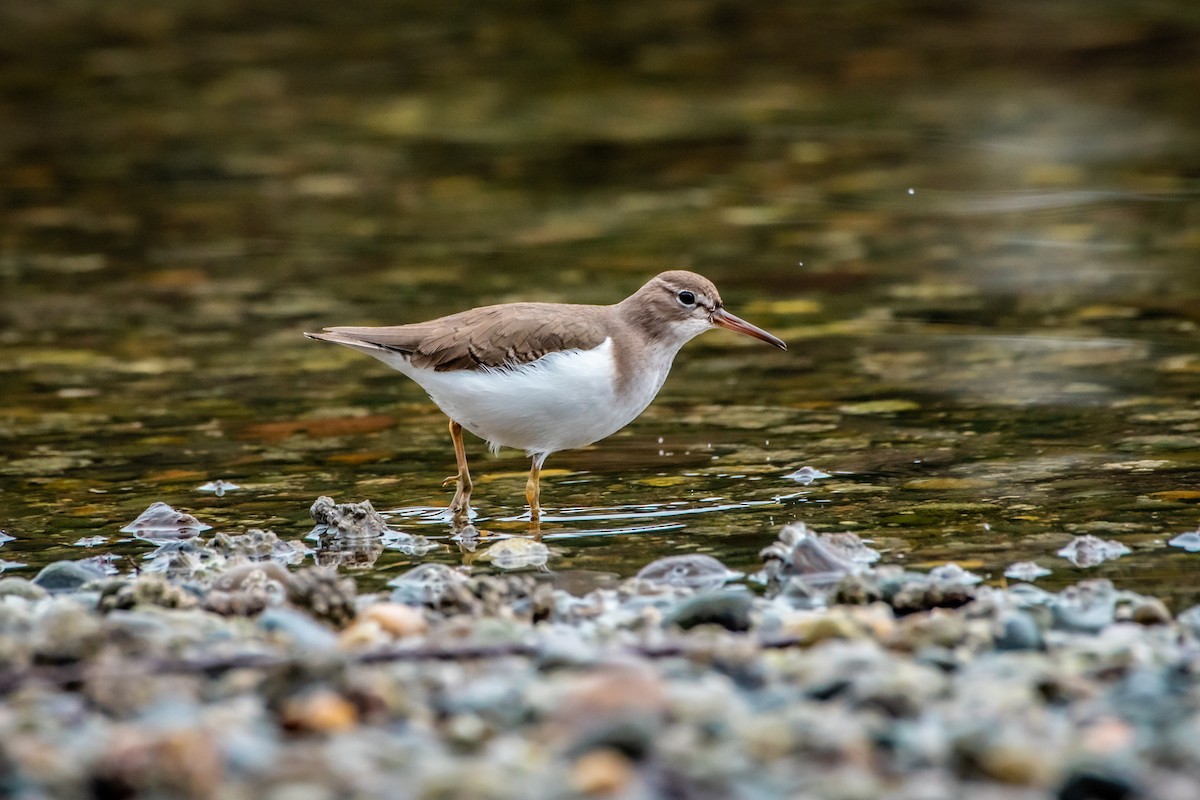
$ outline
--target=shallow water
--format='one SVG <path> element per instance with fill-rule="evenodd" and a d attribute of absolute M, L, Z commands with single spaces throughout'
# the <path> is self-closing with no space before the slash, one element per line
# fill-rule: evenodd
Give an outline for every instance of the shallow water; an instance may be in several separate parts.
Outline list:
<path fill-rule="evenodd" d="M 438 540 L 433 554 L 369 553 L 357 567 L 375 587 L 419 560 L 468 561 L 437 514 L 454 461 L 442 417 L 415 386 L 370 359 L 299 336 L 322 325 L 414 322 L 480 304 L 520 299 L 614 303 L 661 269 L 690 267 L 715 279 L 731 309 L 788 340 L 788 353 L 714 332 L 686 347 L 658 401 L 627 430 L 586 450 L 553 455 L 542 480 L 551 571 L 585 584 L 632 573 L 654 556 L 703 551 L 745 572 L 786 521 L 870 537 L 889 559 L 927 568 L 953 560 L 998 582 L 1007 563 L 1032 559 L 1054 570 L 1047 587 L 1098 574 L 1183 608 L 1200 599 L 1191 576 L 1200 557 L 1165 542 L 1200 525 L 1200 138 L 1196 107 L 1199 21 L 1187 3 L 1098 14 L 1085 2 L 1005 11 L 968 3 L 952 19 L 927 8 L 865 3 L 838 10 L 783 7 L 733 11 L 719 4 L 615 5 L 603 17 L 565 6 L 551 19 L 458 9 L 358 10 L 295 3 L 250 14 L 232 3 L 124 14 L 48 5 L 4 9 L 0 170 L 5 185 L 0 263 L 0 527 L 14 537 L 0 552 L 24 576 L 51 560 L 114 552 L 129 570 L 152 548 L 117 532 L 154 501 L 165 501 L 226 532 L 262 527 L 299 540 L 312 528 L 306 509 L 319 494 L 395 510 L 394 525 Z M 470 442 L 480 529 L 522 535 L 524 458 Z M 1123 541 L 1133 552 L 1094 568 L 1077 568 L 1054 553 L 1082 533 Z M 806 464 L 830 474 L 805 486 L 786 477 Z M 218 478 L 244 487 L 220 496 L 196 488 Z"/>

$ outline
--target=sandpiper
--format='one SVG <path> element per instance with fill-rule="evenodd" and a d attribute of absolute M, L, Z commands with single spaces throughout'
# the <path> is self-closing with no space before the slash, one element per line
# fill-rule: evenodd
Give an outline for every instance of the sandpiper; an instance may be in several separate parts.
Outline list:
<path fill-rule="evenodd" d="M 456 521 L 469 516 L 472 485 L 462 435 L 463 428 L 487 441 L 493 452 L 504 446 L 523 449 L 533 461 L 525 491 L 533 523 L 540 519 L 540 470 L 551 452 L 584 447 L 617 432 L 638 416 L 656 396 L 668 374 L 675 356 L 684 344 L 709 329 L 720 327 L 751 336 L 786 351 L 784 341 L 725 310 L 715 285 L 703 276 L 687 271 L 668 271 L 657 275 L 624 301 L 610 306 L 524 302 L 481 307 L 426 322 L 387 327 L 333 327 L 305 336 L 350 347 L 375 357 L 417 382 L 448 417 L 458 473 L 444 481 L 458 485 L 449 510 Z"/>

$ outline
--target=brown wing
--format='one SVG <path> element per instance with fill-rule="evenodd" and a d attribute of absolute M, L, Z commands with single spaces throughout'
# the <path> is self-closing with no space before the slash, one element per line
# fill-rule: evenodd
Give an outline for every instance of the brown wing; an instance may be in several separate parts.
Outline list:
<path fill-rule="evenodd" d="M 535 303 L 516 303 L 474 309 L 427 322 L 393 327 L 339 327 L 326 329 L 330 333 L 407 355 L 414 366 L 444 371 L 498 368 L 529 363 L 551 352 L 573 349 L 591 349 L 600 345 L 606 337 L 602 322 L 605 307 Z"/>

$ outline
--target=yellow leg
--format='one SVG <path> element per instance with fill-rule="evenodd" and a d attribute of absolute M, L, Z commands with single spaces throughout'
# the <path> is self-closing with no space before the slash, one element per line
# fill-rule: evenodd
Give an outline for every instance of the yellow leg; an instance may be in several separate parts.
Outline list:
<path fill-rule="evenodd" d="M 462 426 L 452 419 L 449 424 L 449 429 L 452 439 L 458 472 L 444 481 L 443 486 L 452 482 L 456 484 L 457 488 L 449 509 L 455 519 L 470 516 L 470 499 L 472 487 L 462 436 Z"/>
<path fill-rule="evenodd" d="M 540 481 L 541 459 L 535 457 L 533 461 L 526 488 L 526 498 L 530 509 L 531 521 L 536 524 L 540 518 Z"/>

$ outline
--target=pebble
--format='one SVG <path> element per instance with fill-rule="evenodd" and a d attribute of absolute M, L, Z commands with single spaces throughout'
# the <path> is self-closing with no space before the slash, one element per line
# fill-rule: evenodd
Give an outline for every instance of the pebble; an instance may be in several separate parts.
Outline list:
<path fill-rule="evenodd" d="M 31 601 L 45 599 L 49 594 L 46 588 L 27 579 L 18 577 L 0 577 L 0 597 L 9 596 L 20 597 Z"/>
<path fill-rule="evenodd" d="M 1004 573 L 1005 577 L 1016 580 L 1027 581 L 1033 581 L 1038 578 L 1050 575 L 1052 571 L 1043 567 L 1032 561 L 1024 561 L 1011 564 L 1006 568 Z"/>
<path fill-rule="evenodd" d="M 58 561 L 45 566 L 32 580 L 33 584 L 52 594 L 60 594 L 74 592 L 91 582 L 104 579 L 108 575 L 103 569 L 92 563 L 84 561 Z"/>
<path fill-rule="evenodd" d="M 751 629 L 752 596 L 747 591 L 741 591 L 722 591 L 700 594 L 681 603 L 666 615 L 663 623 L 687 630 L 702 625 L 715 625 L 731 631 L 742 632 Z"/>
<path fill-rule="evenodd" d="M 392 637 L 398 639 L 424 635 L 428 630 L 428 624 L 421 612 L 410 606 L 391 602 L 374 604 L 368 607 L 361 613 L 360 617 L 377 624 Z"/>
<path fill-rule="evenodd" d="M 1181 797 L 1167 790 L 1200 771 L 1192 721 L 1200 714 L 1200 679 L 1191 664 L 1200 634 L 1200 609 L 1172 616 L 1163 604 L 1100 579 L 1080 582 L 1053 593 L 1031 585 L 985 586 L 950 565 L 925 573 L 855 559 L 855 539 L 816 538 L 848 571 L 837 585 L 805 588 L 810 606 L 799 605 L 798 574 L 769 581 L 761 595 L 737 586 L 694 584 L 693 576 L 728 573 L 707 560 L 647 564 L 642 578 L 583 588 L 577 597 L 532 574 L 474 574 L 435 563 L 415 567 L 391 582 L 391 594 L 360 594 L 353 579 L 332 571 L 213 553 L 195 541 L 174 544 L 170 570 L 94 579 L 86 590 L 51 595 L 36 583 L 0 579 L 0 688 L 8 699 L 0 716 L 0 735 L 13 779 L 47 796 L 83 796 L 62 786 L 107 787 L 145 796 L 289 796 L 309 785 L 315 796 L 381 796 L 400 779 L 411 797 L 462 796 L 523 799 L 532 785 L 548 800 L 571 797 L 746 796 L 896 797 L 900 800 L 964 797 L 1028 798 L 1127 789 L 1143 796 Z M 272 584 L 280 595 L 248 619 L 218 605 Z M 812 533 L 793 527 L 782 547 L 763 551 L 768 563 Z M 1109 766 L 1094 770 L 1083 756 Z"/>

